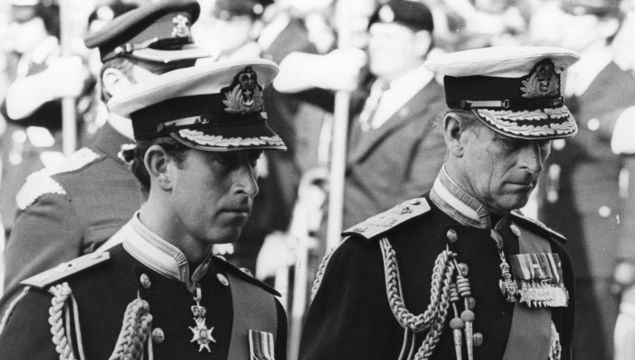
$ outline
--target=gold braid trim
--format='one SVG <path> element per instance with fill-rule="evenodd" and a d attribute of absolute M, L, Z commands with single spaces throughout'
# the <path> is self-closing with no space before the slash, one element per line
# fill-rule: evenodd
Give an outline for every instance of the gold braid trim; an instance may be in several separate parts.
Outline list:
<path fill-rule="evenodd" d="M 114 351 L 108 360 L 138 360 L 143 358 L 144 350 L 144 345 L 146 341 L 150 342 L 149 335 L 153 318 L 149 311 L 150 307 L 147 301 L 137 298 L 128 305 L 124 315 L 122 327 Z M 150 343 L 148 349 L 149 356 L 148 360 L 152 360 L 152 353 Z"/>
<path fill-rule="evenodd" d="M 337 247 L 327 252 L 319 266 L 317 271 L 312 285 L 311 292 L 310 301 L 312 302 L 319 289 L 327 267 L 329 261 L 332 256 L 337 248 Z"/>
<path fill-rule="evenodd" d="M 415 332 L 427 331 L 426 337 L 418 351 L 415 355 L 415 359 L 428 359 L 432 354 L 442 332 L 450 302 L 450 287 L 456 268 L 452 261 L 456 254 L 448 250 L 444 250 L 436 258 L 431 279 L 431 287 L 430 302 L 425 312 L 416 316 L 407 310 L 404 303 L 398 266 L 395 251 L 386 237 L 379 240 L 383 261 L 387 296 L 390 307 L 397 322 L 405 329 Z"/>
<path fill-rule="evenodd" d="M 74 360 L 76 359 L 73 352 L 72 346 L 67 336 L 64 324 L 64 315 L 69 316 L 69 311 L 67 301 L 71 295 L 72 292 L 67 282 L 53 286 L 48 290 L 53 296 L 49 310 L 49 323 L 51 327 L 52 341 L 58 354 L 60 360 Z"/>

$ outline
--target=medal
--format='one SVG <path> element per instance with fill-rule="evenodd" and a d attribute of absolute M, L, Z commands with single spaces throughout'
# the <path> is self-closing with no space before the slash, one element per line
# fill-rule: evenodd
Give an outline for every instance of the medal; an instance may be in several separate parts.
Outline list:
<path fill-rule="evenodd" d="M 512 303 L 516 302 L 516 297 L 518 293 L 518 288 L 517 283 L 513 280 L 512 275 L 510 271 L 510 266 L 507 262 L 506 257 L 504 251 L 503 242 L 503 238 L 496 230 L 492 229 L 490 233 L 492 239 L 495 241 L 501 261 L 500 267 L 501 271 L 501 278 L 499 281 L 499 286 L 502 294 L 508 302 Z"/>
<path fill-rule="evenodd" d="M 199 353 L 205 348 L 208 352 L 212 352 L 209 346 L 210 342 L 217 343 L 212 334 L 214 327 L 208 328 L 206 324 L 206 308 L 200 305 L 201 295 L 201 289 L 197 285 L 196 290 L 196 294 L 194 298 L 196 305 L 191 306 L 191 310 L 194 317 L 195 325 L 194 327 L 189 327 L 193 334 L 193 337 L 190 342 L 197 342 L 199 346 Z"/>

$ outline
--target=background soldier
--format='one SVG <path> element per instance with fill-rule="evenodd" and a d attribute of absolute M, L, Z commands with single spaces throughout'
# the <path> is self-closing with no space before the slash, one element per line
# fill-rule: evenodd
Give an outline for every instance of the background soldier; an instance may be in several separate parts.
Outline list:
<path fill-rule="evenodd" d="M 552 154 L 539 189 L 539 219 L 571 240 L 569 248 L 576 267 L 576 287 L 579 295 L 576 304 L 576 326 L 582 329 L 592 329 L 596 331 L 582 331 L 574 340 L 574 357 L 579 360 L 613 359 L 612 341 L 619 300 L 611 293 L 612 275 L 615 267 L 619 264 L 619 280 L 623 289 L 632 286 L 635 275 L 635 250 L 633 232 L 635 225 L 635 201 L 633 187 L 633 177 L 635 173 L 635 158 L 615 152 L 615 138 L 630 136 L 631 132 L 618 129 L 617 122 L 634 122 L 632 113 L 623 111 L 635 104 L 635 79 L 630 72 L 622 69 L 613 61 L 614 50 L 610 44 L 619 28 L 622 16 L 618 1 L 610 0 L 583 1 L 579 0 L 561 0 L 559 9 L 551 12 L 551 21 L 541 21 L 542 30 L 551 34 L 557 45 L 572 49 L 581 53 L 581 60 L 567 71 L 565 93 L 571 110 L 580 125 L 580 133 L 575 138 L 554 141 Z"/>
<path fill-rule="evenodd" d="M 18 211 L 14 227 L 6 248 L 5 298 L 2 308 L 18 293 L 21 281 L 40 272 L 81 255 L 93 252 L 119 229 L 143 203 L 143 196 L 137 182 L 126 164 L 118 155 L 124 146 L 134 143 L 130 121 L 110 112 L 106 124 L 99 130 L 93 143 L 77 152 L 59 166 L 45 169 L 31 175 L 17 196 Z M 139 8 L 113 20 L 97 31 L 87 36 L 85 43 L 90 48 L 98 48 L 103 64 L 101 72 L 101 91 L 103 99 L 107 101 L 113 95 L 132 84 L 176 68 L 193 65 L 196 59 L 208 55 L 206 51 L 193 47 L 191 36 L 173 36 L 176 24 L 172 19 L 182 18 L 187 21 L 181 26 L 186 31 L 199 15 L 199 4 L 195 1 L 163 1 Z M 152 45 L 147 41 L 157 38 Z"/>
<path fill-rule="evenodd" d="M 201 66 L 176 70 L 142 82 L 115 96 L 110 103 L 112 109 L 122 116 L 131 118 L 137 146 L 125 154 L 132 162 L 132 169 L 147 194 L 147 200 L 129 222 L 118 234 L 123 243 L 106 252 L 87 255 L 26 280 L 24 284 L 30 285 L 8 316 L 6 326 L 0 337 L 0 359 L 56 359 L 62 354 L 74 353 L 76 358 L 145 358 L 145 354 L 167 359 L 211 359 L 286 358 L 286 319 L 283 308 L 274 298 L 275 291 L 212 254 L 212 244 L 236 241 L 249 214 L 257 191 L 255 164 L 264 149 L 284 150 L 284 142 L 268 127 L 262 104 L 262 92 L 277 73 L 277 66 L 266 59 Z"/>
<path fill-rule="evenodd" d="M 571 137 L 577 132 L 577 127 L 560 94 L 560 74 L 579 58 L 574 52 L 556 48 L 511 47 L 478 49 L 444 55 L 427 63 L 430 69 L 444 75 L 446 102 L 450 109 L 445 115 L 443 129 L 448 158 L 427 195 L 405 202 L 344 232 L 347 238 L 322 265 L 304 330 L 300 359 L 463 359 L 466 353 L 468 359 L 569 359 L 573 322 L 573 270 L 560 235 L 514 211 L 525 204 L 540 175 L 552 139 Z"/>

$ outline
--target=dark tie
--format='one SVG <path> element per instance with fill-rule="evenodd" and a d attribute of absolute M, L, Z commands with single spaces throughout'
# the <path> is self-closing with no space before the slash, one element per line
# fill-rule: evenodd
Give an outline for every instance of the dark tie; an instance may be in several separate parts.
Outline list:
<path fill-rule="evenodd" d="M 360 115 L 359 119 L 362 131 L 366 131 L 370 130 L 373 119 L 377 111 L 381 98 L 384 93 L 389 87 L 389 83 L 381 80 L 377 80 L 377 84 L 374 85 L 370 95 L 367 99 L 363 109 Z"/>

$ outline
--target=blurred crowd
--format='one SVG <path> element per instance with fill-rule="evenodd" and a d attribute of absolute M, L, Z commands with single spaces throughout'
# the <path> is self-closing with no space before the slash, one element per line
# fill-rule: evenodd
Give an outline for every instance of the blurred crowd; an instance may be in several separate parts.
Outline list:
<path fill-rule="evenodd" d="M 563 46 L 581 53 L 582 60 L 568 72 L 565 89 L 581 129 L 576 141 L 553 141 L 553 158 L 527 213 L 568 236 L 578 278 L 578 291 L 595 295 L 581 298 L 575 351 L 592 359 L 613 358 L 613 331 L 621 299 L 611 294 L 635 295 L 627 291 L 635 281 L 635 255 L 631 259 L 635 213 L 619 204 L 635 201 L 627 195 L 635 174 L 628 175 L 628 163 L 635 152 L 635 109 L 635 27 L 635 2 L 631 0 L 418 0 L 430 8 L 431 18 L 386 6 L 388 0 L 200 0 L 201 14 L 191 30 L 195 42 L 209 51 L 210 56 L 197 61 L 222 61 L 263 57 L 279 64 L 280 72 L 264 99 L 271 125 L 288 145 L 289 151 L 269 154 L 259 162 L 260 192 L 252 215 L 238 244 L 217 249 L 233 262 L 275 282 L 288 282 L 293 275 L 280 270 L 295 263 L 298 248 L 306 250 L 307 283 L 311 282 L 318 263 L 325 252 L 327 180 L 333 138 L 335 93 L 344 92 L 350 95 L 350 125 L 342 223 L 345 229 L 406 199 L 420 195 L 429 189 L 443 161 L 445 147 L 434 122 L 444 113 L 440 80 L 421 66 L 424 60 L 445 52 L 497 45 Z M 59 169 L 69 154 L 63 143 L 71 137 L 77 149 L 92 143 L 108 119 L 101 82 L 107 82 L 97 49 L 86 49 L 82 39 L 108 21 L 145 2 L 93 0 L 5 0 L 0 3 L 0 145 L 1 149 L 0 208 L 4 239 L 0 244 L 13 247 L 25 231 L 14 224 L 39 195 L 20 190 L 32 173 L 42 169 Z M 92 229 L 96 242 L 85 244 L 78 255 L 95 250 L 123 222 Z M 16 274 L 24 258 L 7 259 L 7 273 Z M 141 199 L 134 200 L 119 217 L 128 219 Z M 65 136 L 62 123 L 73 123 L 75 132 Z M 403 28 L 371 26 L 394 23 L 407 24 Z M 71 111 L 65 110 L 64 99 L 71 99 Z M 96 188 L 94 192 L 115 192 L 119 190 Z"/>

